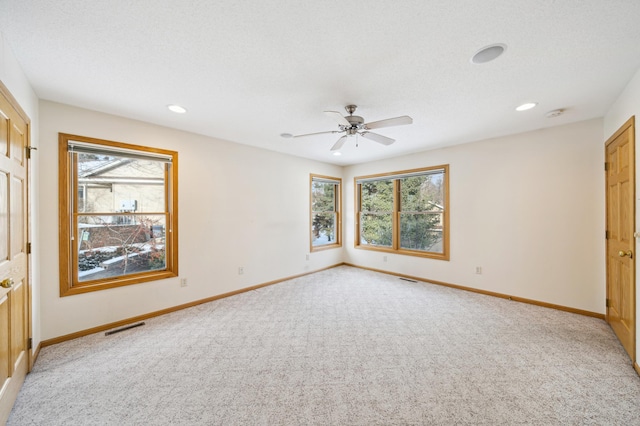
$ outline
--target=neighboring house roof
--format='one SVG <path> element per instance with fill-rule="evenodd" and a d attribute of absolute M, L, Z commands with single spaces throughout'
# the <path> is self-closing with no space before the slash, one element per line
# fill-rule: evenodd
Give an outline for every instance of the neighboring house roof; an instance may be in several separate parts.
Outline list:
<path fill-rule="evenodd" d="M 111 172 L 123 168 L 132 164 L 135 160 L 127 158 L 117 158 L 110 161 L 101 160 L 78 162 L 78 182 L 82 184 L 97 184 L 101 185 L 118 184 L 145 184 L 160 185 L 164 184 L 164 178 L 160 177 L 155 177 L 135 176 L 134 173 L 125 173 L 117 175 L 107 175 Z"/>
<path fill-rule="evenodd" d="M 103 174 L 127 164 L 131 163 L 132 159 L 121 158 L 116 159 L 106 163 L 102 160 L 88 161 L 78 163 L 78 176 L 84 178 Z"/>

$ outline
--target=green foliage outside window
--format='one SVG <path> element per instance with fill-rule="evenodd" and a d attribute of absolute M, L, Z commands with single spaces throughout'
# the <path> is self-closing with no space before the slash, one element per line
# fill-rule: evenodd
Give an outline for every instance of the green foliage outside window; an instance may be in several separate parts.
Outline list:
<path fill-rule="evenodd" d="M 311 222 L 312 232 L 312 246 L 316 246 L 329 245 L 338 243 L 338 239 L 336 234 L 338 221 L 338 214 L 337 209 L 339 201 L 337 198 L 339 193 L 338 182 L 328 181 L 320 179 L 312 179 L 311 188 L 311 200 L 312 218 Z"/>
<path fill-rule="evenodd" d="M 425 169 L 424 173 L 414 171 L 408 175 L 399 174 L 394 176 L 365 178 L 358 182 L 359 222 L 359 247 L 373 246 L 401 251 L 405 251 L 444 254 L 444 229 L 446 197 L 445 169 Z"/>
<path fill-rule="evenodd" d="M 400 180 L 401 205 L 400 210 L 400 248 L 412 250 L 441 252 L 442 229 L 443 199 L 443 181 L 442 174 L 436 175 L 426 175 L 409 177 Z"/>
<path fill-rule="evenodd" d="M 389 247 L 392 247 L 392 231 L 394 195 L 394 185 L 393 180 L 380 180 L 378 181 L 364 182 L 361 186 L 361 231 L 360 235 L 362 244 L 366 244 Z"/>

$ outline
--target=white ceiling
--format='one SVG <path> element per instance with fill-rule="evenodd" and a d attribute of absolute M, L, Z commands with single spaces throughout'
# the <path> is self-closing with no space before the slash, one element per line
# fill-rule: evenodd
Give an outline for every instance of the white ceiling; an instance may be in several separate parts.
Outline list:
<path fill-rule="evenodd" d="M 289 154 L 342 165 L 364 162 L 435 148 L 603 116 L 640 65 L 640 0 L 349 0 L 214 0 L 0 0 L 0 29 L 40 98 L 136 119 Z M 321 112 L 327 109 L 343 112 L 345 104 L 358 104 L 357 114 L 369 122 L 407 114 L 415 120 L 413 125 L 375 130 L 398 141 L 388 148 L 366 139 L 346 143 L 341 157 L 331 156 L 330 148 L 340 135 L 331 134 L 292 139 L 280 138 L 281 133 L 298 134 L 338 129 L 336 124 Z M 478 49 L 494 43 L 506 43 L 507 51 L 495 61 L 480 66 L 469 61 Z M 514 107 L 531 101 L 540 103 L 535 109 L 516 113 Z M 189 113 L 180 115 L 167 111 L 167 104 L 181 104 Z M 560 108 L 567 111 L 560 117 L 544 118 L 548 111 Z"/>

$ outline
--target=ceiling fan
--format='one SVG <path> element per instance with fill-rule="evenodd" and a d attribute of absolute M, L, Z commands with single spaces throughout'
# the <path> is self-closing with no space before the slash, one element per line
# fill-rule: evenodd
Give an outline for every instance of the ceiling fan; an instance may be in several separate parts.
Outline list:
<path fill-rule="evenodd" d="M 363 137 L 384 145 L 390 145 L 396 141 L 391 138 L 375 133 L 370 132 L 369 130 L 400 125 L 413 124 L 412 118 L 408 116 L 403 116 L 365 123 L 362 116 L 353 115 L 357 107 L 356 105 L 348 105 L 344 108 L 350 115 L 344 116 L 340 113 L 336 111 L 323 111 L 326 115 L 337 121 L 339 130 L 328 131 L 296 135 L 292 136 L 295 138 L 322 134 L 335 133 L 344 133 L 331 148 L 331 151 L 337 151 L 343 146 L 349 136 L 359 135 Z"/>

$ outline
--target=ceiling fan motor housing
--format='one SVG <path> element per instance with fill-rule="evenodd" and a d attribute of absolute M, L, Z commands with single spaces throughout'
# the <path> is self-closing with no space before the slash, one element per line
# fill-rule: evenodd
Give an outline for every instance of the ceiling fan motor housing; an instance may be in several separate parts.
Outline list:
<path fill-rule="evenodd" d="M 363 124 L 364 123 L 364 119 L 360 116 L 359 116 L 349 115 L 351 116 L 346 116 L 345 119 L 353 126 L 359 126 Z"/>
<path fill-rule="evenodd" d="M 350 123 L 350 126 L 346 126 L 342 125 L 339 126 L 342 131 L 346 131 L 348 135 L 354 135 L 359 130 L 363 128 L 364 123 L 364 119 L 359 116 L 349 115 L 344 118 Z"/>

